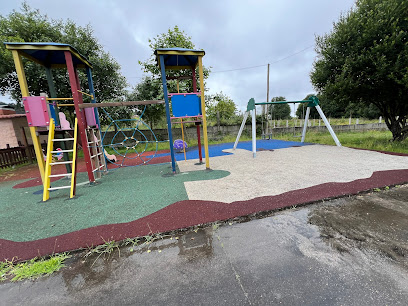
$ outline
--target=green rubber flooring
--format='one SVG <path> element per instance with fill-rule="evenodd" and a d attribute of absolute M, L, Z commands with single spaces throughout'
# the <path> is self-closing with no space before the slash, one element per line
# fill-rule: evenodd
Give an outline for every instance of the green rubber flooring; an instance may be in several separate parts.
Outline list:
<path fill-rule="evenodd" d="M 77 186 L 77 195 L 75 199 L 69 199 L 69 189 L 58 190 L 50 193 L 50 200 L 42 203 L 42 187 L 35 187 L 16 189 L 11 188 L 22 181 L 7 182 L 0 184 L 0 238 L 18 242 L 30 241 L 59 235 L 99 225 L 130 222 L 148 215 L 176 202 L 188 199 L 184 185 L 185 181 L 209 180 L 218 179 L 230 174 L 226 171 L 196 171 L 170 175 L 171 171 L 169 164 L 159 164 L 139 167 L 129 167 L 111 171 L 97 182 L 95 186 L 85 185 Z M 54 182 L 51 187 L 69 185 L 69 181 L 64 179 Z M 77 182 L 87 181 L 86 173 L 78 173 Z"/>

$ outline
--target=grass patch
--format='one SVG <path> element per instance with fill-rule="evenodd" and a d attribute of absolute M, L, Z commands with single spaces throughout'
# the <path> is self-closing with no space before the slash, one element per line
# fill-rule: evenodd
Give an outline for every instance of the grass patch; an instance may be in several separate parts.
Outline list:
<path fill-rule="evenodd" d="M 408 138 L 401 142 L 392 142 L 392 135 L 390 131 L 349 131 L 345 132 L 335 132 L 342 146 L 381 151 L 400 153 L 404 153 L 408 154 Z M 331 145 L 335 144 L 329 132 L 315 132 L 311 131 L 306 133 L 305 141 L 307 142 Z M 300 142 L 300 138 L 294 138 L 292 134 L 275 134 L 273 139 L 296 141 Z"/>
<path fill-rule="evenodd" d="M 11 277 L 11 281 L 20 281 L 26 279 L 35 279 L 47 275 L 51 274 L 56 271 L 60 270 L 64 265 L 64 260 L 72 257 L 67 253 L 63 253 L 55 255 L 48 259 L 40 259 L 34 258 L 29 261 L 21 263 L 15 264 L 12 261 L 0 262 L 0 281 L 3 281 Z"/>

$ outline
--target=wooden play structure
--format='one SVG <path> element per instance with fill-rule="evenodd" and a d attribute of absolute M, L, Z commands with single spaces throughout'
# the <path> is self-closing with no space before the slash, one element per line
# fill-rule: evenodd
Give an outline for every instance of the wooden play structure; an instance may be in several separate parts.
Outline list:
<path fill-rule="evenodd" d="M 70 45 L 58 43 L 25 43 L 5 42 L 6 48 L 12 52 L 22 94 L 22 98 L 33 143 L 43 186 L 43 202 L 48 200 L 50 191 L 60 189 L 70 189 L 70 197 L 75 197 L 77 165 L 77 151 L 78 145 L 82 146 L 89 183 L 93 183 L 107 171 L 106 159 L 101 137 L 98 107 L 161 104 L 165 102 L 171 160 L 173 173 L 176 173 L 171 127 L 173 119 L 180 120 L 179 123 L 185 123 L 184 118 L 192 118 L 189 122 L 196 122 L 201 162 L 200 124 L 203 123 L 203 129 L 205 149 L 206 166 L 209 170 L 207 129 L 206 124 L 204 96 L 204 90 L 197 92 L 195 70 L 198 65 L 199 72 L 200 87 L 204 89 L 203 80 L 202 58 L 204 51 L 182 49 L 178 48 L 168 49 L 159 49 L 155 51 L 162 74 L 164 100 L 96 103 L 92 74 L 92 66 L 86 58 Z M 48 94 L 42 94 L 38 96 L 31 96 L 27 83 L 23 65 L 22 57 L 34 62 L 44 67 L 48 83 Z M 194 89 L 192 93 L 167 94 L 166 69 L 188 69 L 193 71 L 191 77 Z M 52 71 L 52 69 L 67 69 L 72 97 L 57 97 Z M 59 106 L 72 107 L 76 117 L 72 129 L 64 114 L 59 110 Z M 78 74 L 78 69 L 85 69 L 88 83 L 88 93 L 82 90 Z M 70 185 L 51 187 L 51 178 L 65 177 L 70 178 Z M 44 158 L 39 139 L 39 135 L 48 135 L 47 151 Z M 61 164 L 66 166 L 66 174 L 52 173 L 52 167 Z M 122 146 L 128 140 L 132 140 L 136 144 L 141 142 L 134 137 L 123 134 L 124 138 L 121 142 Z M 170 108 L 169 97 L 171 97 L 173 116 L 170 116 Z M 89 97 L 91 103 L 84 103 L 83 96 Z M 54 160 L 55 153 L 62 159 Z"/>
<path fill-rule="evenodd" d="M 320 104 L 318 98 L 315 96 L 310 96 L 308 100 L 294 101 L 284 101 L 264 102 L 256 103 L 252 97 L 248 102 L 246 111 L 239 131 L 235 142 L 233 148 L 235 150 L 238 144 L 240 137 L 245 126 L 246 121 L 250 112 L 252 115 L 252 149 L 253 157 L 256 158 L 256 105 L 279 104 L 285 104 L 294 103 L 307 104 L 307 107 L 301 139 L 302 144 L 304 142 L 311 108 L 314 106 L 323 120 L 333 139 L 336 145 L 340 147 L 341 145 L 335 133 L 326 117 L 323 112 L 319 104 Z"/>

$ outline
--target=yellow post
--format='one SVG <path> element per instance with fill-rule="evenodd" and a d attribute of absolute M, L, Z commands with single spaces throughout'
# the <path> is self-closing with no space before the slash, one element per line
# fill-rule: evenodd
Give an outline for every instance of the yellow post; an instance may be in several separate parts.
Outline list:
<path fill-rule="evenodd" d="M 186 154 L 184 142 L 184 131 L 182 118 L 180 118 L 181 127 L 182 131 L 182 137 L 183 145 L 183 149 L 185 161 L 186 161 Z"/>
<path fill-rule="evenodd" d="M 76 118 L 75 117 L 74 130 L 74 134 L 73 151 L 72 168 L 71 185 L 70 194 L 70 198 L 72 198 L 75 196 L 76 182 L 76 165 L 77 145 L 77 132 L 78 128 L 77 127 L 78 123 L 78 119 Z"/>
<path fill-rule="evenodd" d="M 12 53 L 17 73 L 22 96 L 29 96 L 29 92 L 28 88 L 25 74 L 21 57 L 17 50 L 12 50 Z M 39 138 L 37 135 L 35 127 L 30 127 L 30 132 L 34 147 L 35 152 L 40 173 L 43 184 L 45 179 L 44 172 L 45 165 L 44 163 L 43 154 Z"/>
<path fill-rule="evenodd" d="M 206 112 L 205 107 L 204 86 L 203 66 L 202 65 L 202 56 L 198 56 L 199 72 L 200 87 L 201 95 L 201 104 L 202 112 L 203 118 L 202 116 L 203 122 L 203 130 L 205 155 L 206 165 L 206 169 L 210 169 L 209 160 L 208 140 L 207 133 Z"/>
<path fill-rule="evenodd" d="M 50 179 L 51 171 L 52 154 L 53 148 L 53 143 L 55 127 L 54 121 L 51 117 L 49 125 L 48 143 L 47 146 L 46 164 L 45 169 L 45 177 L 43 181 L 43 201 L 47 201 L 49 198 Z"/>

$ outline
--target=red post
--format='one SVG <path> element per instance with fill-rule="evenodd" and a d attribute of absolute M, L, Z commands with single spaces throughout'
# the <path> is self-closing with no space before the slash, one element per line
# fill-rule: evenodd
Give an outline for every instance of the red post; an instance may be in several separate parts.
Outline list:
<path fill-rule="evenodd" d="M 196 122 L 197 134 L 198 144 L 199 158 L 199 162 L 202 163 L 202 152 L 201 143 L 200 126 L 200 122 Z M 196 68 L 192 67 L 192 78 L 193 92 L 197 92 L 197 85 L 195 69 Z"/>
<path fill-rule="evenodd" d="M 83 110 L 79 108 L 79 104 L 83 104 L 82 95 L 77 91 L 81 89 L 80 88 L 79 80 L 77 72 L 73 64 L 72 55 L 70 51 L 64 51 L 67 68 L 69 76 L 70 84 L 73 97 L 74 104 L 76 115 L 78 119 L 78 131 L 80 135 L 86 166 L 88 176 L 90 183 L 96 182 L 93 174 L 91 161 L 89 152 L 88 147 L 88 143 L 86 133 L 86 128 L 87 124 Z"/>
<path fill-rule="evenodd" d="M 193 92 L 197 92 L 197 87 L 196 76 L 195 69 L 196 68 L 192 67 L 192 78 Z"/>

